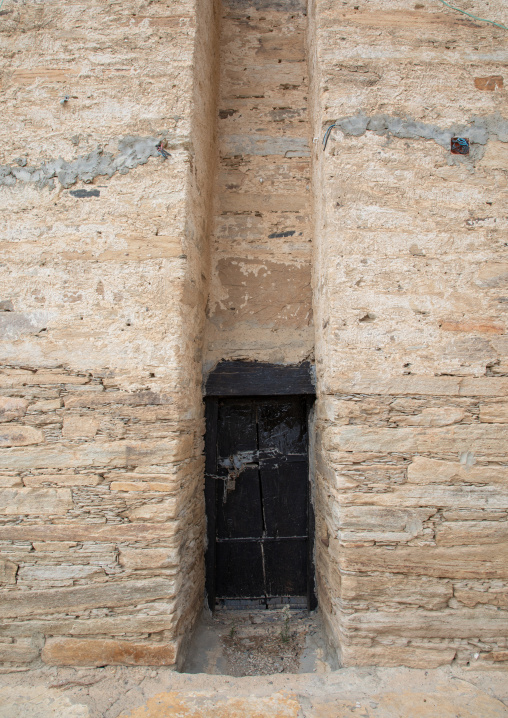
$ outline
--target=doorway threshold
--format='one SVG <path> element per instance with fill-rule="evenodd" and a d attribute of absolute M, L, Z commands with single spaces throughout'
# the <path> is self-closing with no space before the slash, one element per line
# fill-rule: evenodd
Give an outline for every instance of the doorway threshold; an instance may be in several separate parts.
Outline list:
<path fill-rule="evenodd" d="M 244 676 L 267 675 L 282 673 L 326 673 L 338 667 L 328 647 L 319 613 L 295 608 L 269 610 L 265 608 L 220 608 L 212 615 L 209 611 L 205 611 L 194 633 L 182 673 L 201 673 L 239 677 Z"/>

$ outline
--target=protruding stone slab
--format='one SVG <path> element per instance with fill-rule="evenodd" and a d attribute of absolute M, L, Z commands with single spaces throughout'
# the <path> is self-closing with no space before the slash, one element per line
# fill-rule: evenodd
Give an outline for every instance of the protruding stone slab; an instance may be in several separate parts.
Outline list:
<path fill-rule="evenodd" d="M 21 417 L 25 415 L 28 404 L 28 401 L 15 397 L 0 397 L 0 422 L 13 420 Z"/>
<path fill-rule="evenodd" d="M 170 666 L 175 664 L 176 658 L 176 648 L 173 643 L 133 642 L 124 640 L 104 639 L 73 639 L 51 638 L 46 641 L 42 654 L 42 660 L 49 665 L 92 666 L 119 665 L 141 665 Z"/>
<path fill-rule="evenodd" d="M 21 426 L 16 424 L 3 425 L 0 431 L 0 448 L 27 446 L 44 442 L 44 436 L 43 432 L 35 428 L 27 426 Z"/>
<path fill-rule="evenodd" d="M 58 516 L 65 515 L 69 509 L 73 507 L 71 490 L 67 489 L 39 488 L 9 488 L 0 491 L 0 513 L 7 515 L 53 515 Z"/>

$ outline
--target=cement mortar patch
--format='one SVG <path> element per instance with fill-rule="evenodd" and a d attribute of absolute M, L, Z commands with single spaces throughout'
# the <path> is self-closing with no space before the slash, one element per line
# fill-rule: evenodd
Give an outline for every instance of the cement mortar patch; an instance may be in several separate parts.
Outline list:
<path fill-rule="evenodd" d="M 31 183 L 41 189 L 45 187 L 54 188 L 54 178 L 58 179 L 63 188 L 68 188 L 80 181 L 91 184 L 97 177 L 104 176 L 111 178 L 117 171 L 121 174 L 127 174 L 130 170 L 147 163 L 150 157 L 161 157 L 163 161 L 167 160 L 156 147 L 164 141 L 165 134 L 163 131 L 159 137 L 142 137 L 128 136 L 118 139 L 118 152 L 115 156 L 111 152 L 106 152 L 100 147 L 88 154 L 79 156 L 75 160 L 67 161 L 61 158 L 48 160 L 37 166 L 20 166 L 0 165 L 0 186 L 14 187 L 17 182 Z M 171 147 L 181 146 L 181 140 L 171 142 Z M 79 197 L 96 196 L 90 193 L 78 195 L 74 195 Z"/>
<path fill-rule="evenodd" d="M 402 139 L 419 139 L 432 140 L 449 151 L 451 138 L 456 136 L 469 138 L 471 146 L 471 154 L 460 159 L 476 161 L 481 159 L 485 152 L 485 147 L 490 140 L 508 142 L 508 120 L 504 118 L 498 113 L 482 117 L 473 117 L 468 124 L 455 124 L 447 129 L 411 118 L 400 117 L 383 114 L 368 116 L 362 113 L 337 119 L 322 131 L 325 133 L 323 144 L 325 150 L 329 139 L 333 139 L 333 128 L 338 127 L 344 135 L 359 137 L 370 131 L 381 136 L 391 136 Z M 450 162 L 456 161 L 458 156 L 449 157 Z"/>

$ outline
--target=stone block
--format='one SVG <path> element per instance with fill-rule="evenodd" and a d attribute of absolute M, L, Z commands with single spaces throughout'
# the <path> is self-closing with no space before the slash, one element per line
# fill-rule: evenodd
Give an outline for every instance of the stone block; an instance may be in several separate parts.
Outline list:
<path fill-rule="evenodd" d="M 66 416 L 63 421 L 62 433 L 63 439 L 90 439 L 94 438 L 99 427 L 99 422 L 91 416 Z"/>
<path fill-rule="evenodd" d="M 332 448 L 342 451 L 369 451 L 377 453 L 419 453 L 444 454 L 472 453 L 478 456 L 495 459 L 504 455 L 506 439 L 504 428 L 496 425 L 472 425 L 460 424 L 441 428 L 374 428 L 358 426 L 337 427 L 329 439 Z"/>
<path fill-rule="evenodd" d="M 152 549 L 134 549 L 126 548 L 120 550 L 119 559 L 119 564 L 130 570 L 176 567 L 179 563 L 179 551 L 170 548 Z"/>
<path fill-rule="evenodd" d="M 108 468 L 123 467 L 131 465 L 140 465 L 145 466 L 167 464 L 187 458 L 187 452 L 192 444 L 192 437 L 187 443 L 182 453 L 180 444 L 175 440 L 162 439 L 158 441 L 145 441 L 123 440 L 108 442 L 90 442 L 71 448 L 54 445 L 34 448 L 27 450 L 14 448 L 7 453 L 0 452 L 0 469 L 29 471 L 40 468 L 45 469 L 77 469 L 95 467 Z"/>
<path fill-rule="evenodd" d="M 160 481 L 112 481 L 109 488 L 113 491 L 132 492 L 139 492 L 150 491 L 172 493 L 178 488 L 173 481 L 164 482 Z"/>
<path fill-rule="evenodd" d="M 58 553 L 73 548 L 77 546 L 77 542 L 63 541 L 54 541 L 40 542 L 34 541 L 32 544 L 34 550 L 41 552 Z"/>
<path fill-rule="evenodd" d="M 465 415 L 464 410 L 456 407 L 444 407 L 440 408 L 428 408 L 417 414 L 397 416 L 391 419 L 396 422 L 398 426 L 410 426 L 433 427 L 445 426 L 461 422 Z"/>
<path fill-rule="evenodd" d="M 34 403 L 29 406 L 29 412 L 53 412 L 61 408 L 63 403 L 61 399 L 51 399 L 49 400 L 44 400 L 38 401 Z"/>
<path fill-rule="evenodd" d="M 141 506 L 135 508 L 129 509 L 122 514 L 131 521 L 147 521 L 164 522 L 176 518 L 179 508 L 179 502 L 177 497 L 170 497 L 161 501 L 146 503 Z"/>
<path fill-rule="evenodd" d="M 494 91 L 503 88 L 503 76 L 499 75 L 492 75 L 484 77 L 474 77 L 474 85 L 476 89 L 483 91 Z"/>
<path fill-rule="evenodd" d="M 44 485 L 67 486 L 65 487 L 80 486 L 96 486 L 100 484 L 102 480 L 100 476 L 96 474 L 81 473 L 79 474 L 43 474 L 35 476 L 23 476 L 23 484 L 28 487 L 39 487 Z"/>
<path fill-rule="evenodd" d="M 11 643 L 0 643 L 0 663 L 14 663 L 18 664 L 29 663 L 39 656 L 39 649 L 35 646 L 33 644 L 30 638 L 19 638 Z"/>
<path fill-rule="evenodd" d="M 109 391 L 90 394 L 80 394 L 82 393 L 71 394 L 65 397 L 64 402 L 66 409 L 77 408 L 89 408 L 102 407 L 108 405 L 139 406 L 164 405 L 173 403 L 171 396 L 150 391 L 124 392 L 120 391 Z"/>
<path fill-rule="evenodd" d="M 438 638 L 451 639 L 480 637 L 481 640 L 495 639 L 506 634 L 508 630 L 508 611 L 494 611 L 482 607 L 477 609 L 453 609 L 447 608 L 440 611 L 431 611 L 412 609 L 393 611 L 366 611 L 342 615 L 342 629 L 349 638 L 367 636 L 365 637 L 388 635 L 393 637 L 434 639 Z"/>
<path fill-rule="evenodd" d="M 480 421 L 488 423 L 508 423 L 508 403 L 498 403 L 484 404 L 480 404 L 480 411 L 479 415 Z"/>
<path fill-rule="evenodd" d="M 93 608 L 108 608 L 124 606 L 136 606 L 142 603 L 161 599 L 174 605 L 176 587 L 174 582 L 166 579 L 153 578 L 142 581 L 112 581 L 90 585 L 65 588 L 5 593 L 0 604 L 0 618 L 15 618 L 23 616 L 60 614 L 86 610 Z"/>
<path fill-rule="evenodd" d="M 126 614 L 94 618 L 62 618 L 54 619 L 48 618 L 40 619 L 27 617 L 27 620 L 13 621 L 3 621 L 0 627 L 0 635 L 12 637 L 20 637 L 38 634 L 53 636 L 121 636 L 126 634 Z M 140 614 L 134 609 L 128 613 L 128 626 L 130 634 L 142 634 L 155 633 L 174 630 L 178 620 L 178 614 L 168 612 L 165 605 L 161 602 L 149 604 L 155 615 Z"/>
<path fill-rule="evenodd" d="M 454 589 L 454 598 L 461 603 L 468 607 L 473 608 L 479 605 L 490 605 L 505 609 L 508 609 L 508 592 L 504 589 L 494 589 L 489 587 L 484 590 L 478 590 L 466 588 L 461 588 L 456 586 Z"/>
<path fill-rule="evenodd" d="M 10 421 L 24 416 L 28 405 L 28 401 L 16 397 L 4 397 L 0 396 L 0 422 Z"/>
<path fill-rule="evenodd" d="M 504 579 L 508 578 L 508 546 L 500 545 L 494 552 L 491 546 L 434 547 L 434 546 L 399 547 L 393 550 L 382 547 L 341 548 L 335 557 L 342 571 L 369 572 L 376 571 L 403 574 L 410 576 L 419 575 L 439 578 L 474 579 L 480 576 L 484 579 L 495 578 Z"/>
<path fill-rule="evenodd" d="M 42 652 L 42 659 L 46 664 L 60 666 L 95 666 L 118 665 L 139 665 L 172 666 L 176 663 L 176 645 L 172 642 L 168 643 L 136 642 L 126 640 L 98 639 L 50 638 L 46 642 Z"/>
<path fill-rule="evenodd" d="M 16 576 L 18 569 L 18 565 L 12 562 L 12 561 L 0 559 L 0 585 L 12 585 L 16 583 Z"/>
<path fill-rule="evenodd" d="M 23 485 L 21 478 L 19 476 L 11 475 L 0 475 L 0 488 L 5 488 L 20 487 L 20 489 Z"/>
<path fill-rule="evenodd" d="M 39 444 L 44 442 L 44 435 L 42 431 L 29 426 L 24 426 L 8 424 L 0 428 L 0 448 L 7 447 L 17 447 L 26 446 L 34 444 Z"/>
<path fill-rule="evenodd" d="M 130 523 L 118 524 L 88 524 L 72 522 L 67 524 L 29 525 L 21 525 L 12 524 L 0 526 L 0 540 L 33 541 L 59 540 L 64 541 L 137 541 L 141 540 L 146 541 L 162 539 L 166 542 L 171 541 L 177 541 L 176 537 L 179 527 L 174 521 L 163 524 Z"/>
<path fill-rule="evenodd" d="M 433 610 L 443 609 L 453 595 L 453 586 L 451 581 L 434 579 L 426 577 L 414 578 L 399 574 L 379 575 L 362 575 L 344 574 L 341 576 L 340 595 L 342 600 L 373 604 L 379 607 L 389 604 L 396 604 L 418 606 Z"/>
<path fill-rule="evenodd" d="M 32 488 L 13 488 L 0 490 L 0 513 L 10 516 L 15 515 L 50 515 L 59 516 L 64 515 L 73 507 L 72 496 L 70 489 Z"/>
<path fill-rule="evenodd" d="M 505 330 L 504 325 L 499 322 L 495 322 L 486 320 L 482 321 L 457 321 L 445 320 L 440 322 L 440 327 L 443 331 L 492 334 L 503 334 Z"/>
<path fill-rule="evenodd" d="M 19 569 L 18 574 L 18 583 L 29 584 L 40 582 L 52 585 L 72 585 L 73 581 L 86 579 L 90 580 L 105 576 L 104 570 L 97 566 L 72 565 L 58 564 L 52 564 L 48 565 L 42 565 L 24 566 Z"/>
<path fill-rule="evenodd" d="M 396 486 L 393 490 L 384 492 L 350 492 L 342 496 L 342 505 L 372 506 L 429 507 L 461 509 L 508 509 L 508 487 L 502 486 L 448 485 L 450 486 L 433 485 L 430 491 L 430 485 L 424 486 L 412 484 L 406 484 L 401 486 Z"/>
<path fill-rule="evenodd" d="M 488 377 L 481 377 L 477 378 L 465 377 L 460 382 L 459 396 L 481 396 L 504 397 L 508 394 L 508 378 Z"/>
<path fill-rule="evenodd" d="M 455 649 L 446 647 L 438 647 L 400 646 L 379 643 L 373 646 L 343 645 L 341 653 L 342 662 L 345 667 L 354 666 L 383 666 L 387 667 L 404 666 L 411 668 L 423 668 L 432 669 L 452 662 L 456 653 Z"/>
<path fill-rule="evenodd" d="M 488 544 L 498 545 L 508 543 L 508 521 L 491 521 L 454 521 L 441 523 L 436 526 L 435 535 L 436 545 L 441 546 L 477 545 Z"/>
<path fill-rule="evenodd" d="M 330 387 L 326 393 L 343 394 L 367 394 L 376 395 L 451 396 L 458 395 L 460 379 L 455 377 L 443 377 L 407 375 L 402 375 L 390 377 L 380 373 L 360 371 L 349 374 L 342 372 L 333 375 L 330 379 Z"/>
<path fill-rule="evenodd" d="M 477 465 L 468 466 L 459 462 L 443 461 L 416 455 L 408 467 L 408 482 L 413 483 L 426 484 L 437 483 L 446 484 L 450 483 L 508 485 L 508 467 L 492 465 L 487 466 Z"/>

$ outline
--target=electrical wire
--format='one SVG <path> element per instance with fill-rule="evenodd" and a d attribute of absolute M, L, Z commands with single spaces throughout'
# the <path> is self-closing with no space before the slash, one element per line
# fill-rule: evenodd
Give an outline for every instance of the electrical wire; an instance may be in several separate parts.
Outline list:
<path fill-rule="evenodd" d="M 475 20 L 488 23 L 503 29 L 508 30 L 508 26 L 504 25 L 488 19 L 481 18 L 461 9 L 450 4 L 444 0 L 439 0 L 441 3 L 449 8 L 465 15 Z"/>
<path fill-rule="evenodd" d="M 331 131 L 335 126 L 336 128 L 336 123 L 332 123 L 327 129 L 324 136 L 322 144 L 323 144 L 323 152 L 326 148 L 327 144 Z"/>

